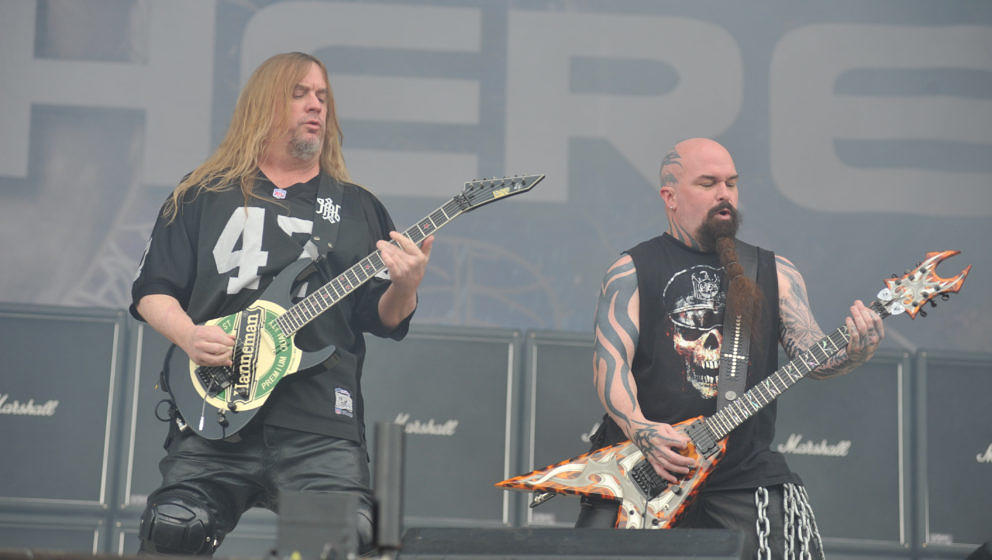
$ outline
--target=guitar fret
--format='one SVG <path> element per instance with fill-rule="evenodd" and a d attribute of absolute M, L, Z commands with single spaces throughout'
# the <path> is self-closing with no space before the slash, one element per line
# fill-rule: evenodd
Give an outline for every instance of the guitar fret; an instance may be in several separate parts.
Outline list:
<path fill-rule="evenodd" d="M 333 280 L 325 286 L 329 286 L 333 290 L 335 299 L 340 299 L 344 296 L 345 292 L 341 289 L 339 281 Z"/>
<path fill-rule="evenodd" d="M 770 400 L 767 395 L 767 390 L 763 387 L 764 383 L 760 383 L 755 386 L 756 393 L 759 394 L 764 401 L 764 405 L 771 401 Z M 763 395 L 760 394 L 763 389 L 764 391 L 765 389 L 766 393 Z"/>
<path fill-rule="evenodd" d="M 407 230 L 406 235 L 415 243 L 419 243 L 427 236 L 420 230 L 419 226 L 416 225 Z"/>
<path fill-rule="evenodd" d="M 367 279 L 368 278 L 372 277 L 376 272 L 375 268 L 370 257 L 367 257 L 359 263 Z"/>
<path fill-rule="evenodd" d="M 322 304 L 322 306 L 326 309 L 333 305 L 334 301 L 330 296 L 326 289 L 327 288 L 323 286 L 314 293 L 320 297 Z"/>
<path fill-rule="evenodd" d="M 435 211 L 430 217 L 431 221 L 435 225 L 435 229 L 437 228 L 439 223 L 442 225 L 447 221 L 447 217 L 445 216 L 443 208 L 442 208 Z"/>
<path fill-rule="evenodd" d="M 385 268 L 385 264 L 384 264 L 378 251 L 367 258 L 371 262 L 375 269 L 380 270 Z"/>
<path fill-rule="evenodd" d="M 849 343 L 850 339 L 846 326 L 842 326 L 836 331 L 840 336 L 843 341 L 843 345 L 847 345 Z"/>
<path fill-rule="evenodd" d="M 353 271 L 350 269 L 346 272 L 346 276 L 351 283 L 357 287 L 357 285 L 359 282 Z"/>
<path fill-rule="evenodd" d="M 348 270 L 357 278 L 359 284 L 365 282 L 369 277 L 362 268 L 356 264 L 357 265 L 352 267 Z"/>
<path fill-rule="evenodd" d="M 316 315 L 315 311 L 311 305 L 309 299 L 305 299 L 300 302 L 302 305 L 301 310 L 307 313 L 305 318 L 309 320 Z"/>
<path fill-rule="evenodd" d="M 436 229 L 434 222 L 428 217 L 421 221 L 419 225 L 420 229 L 428 235 Z"/>
<path fill-rule="evenodd" d="M 735 420 L 735 425 L 739 425 L 742 421 L 737 414 L 736 407 L 729 404 L 726 408 L 731 417 Z"/>
<path fill-rule="evenodd" d="M 722 410 L 715 414 L 712 418 L 716 419 L 715 423 L 721 432 L 726 433 L 728 432 L 725 419 Z M 721 435 L 717 437 L 723 437 Z"/>
<path fill-rule="evenodd" d="M 323 289 L 319 288 L 310 296 L 313 302 L 314 306 L 317 310 L 317 314 L 321 313 L 330 307 L 329 302 Z"/>

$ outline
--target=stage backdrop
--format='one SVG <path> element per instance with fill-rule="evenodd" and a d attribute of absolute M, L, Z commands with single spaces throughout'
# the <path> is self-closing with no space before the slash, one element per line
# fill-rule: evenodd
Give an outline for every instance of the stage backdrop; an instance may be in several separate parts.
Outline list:
<path fill-rule="evenodd" d="M 621 251 L 666 229 L 656 176 L 662 155 L 680 138 L 715 137 L 733 152 L 741 176 L 743 237 L 789 257 L 804 271 L 815 310 L 824 328 L 833 328 L 854 298 L 873 298 L 882 278 L 916 263 L 928 249 L 963 249 L 947 271 L 974 262 L 973 282 L 946 310 L 925 321 L 891 321 L 886 344 L 898 349 L 983 350 L 992 326 L 992 302 L 978 287 L 992 263 L 992 189 L 992 3 L 949 0 L 839 0 L 796 4 L 792 0 L 670 2 L 423 0 L 348 2 L 242 0 L 1 0 L 0 16 L 0 301 L 122 308 L 156 212 L 175 183 L 209 154 L 225 132 L 238 90 L 254 67 L 274 52 L 310 51 L 328 64 L 344 134 L 346 159 L 353 176 L 383 198 L 401 229 L 433 210 L 474 178 L 541 172 L 548 178 L 533 191 L 460 218 L 439 234 L 416 321 L 424 323 L 589 332 L 601 274 Z"/>

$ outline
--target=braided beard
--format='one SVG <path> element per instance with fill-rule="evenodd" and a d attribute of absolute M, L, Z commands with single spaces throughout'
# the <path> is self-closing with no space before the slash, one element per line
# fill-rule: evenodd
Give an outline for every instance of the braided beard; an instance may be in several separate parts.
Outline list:
<path fill-rule="evenodd" d="M 697 237 L 700 245 L 705 251 L 716 251 L 720 262 L 725 268 L 728 283 L 727 300 L 728 313 L 733 313 L 725 321 L 731 320 L 734 315 L 739 314 L 750 329 L 754 340 L 758 340 L 763 314 L 763 295 L 755 281 L 745 275 L 737 254 L 734 238 L 741 222 L 740 213 L 728 202 L 723 202 L 709 211 L 706 218 L 701 226 Z M 717 214 L 723 210 L 729 210 L 731 219 L 717 219 Z M 756 349 L 761 347 L 757 345 L 752 346 Z"/>

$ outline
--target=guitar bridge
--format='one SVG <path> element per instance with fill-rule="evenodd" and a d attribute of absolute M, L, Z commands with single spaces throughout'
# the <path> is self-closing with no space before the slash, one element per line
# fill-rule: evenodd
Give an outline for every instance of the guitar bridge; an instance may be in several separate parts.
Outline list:
<path fill-rule="evenodd" d="M 208 388 L 208 392 L 210 396 L 214 396 L 224 390 L 232 384 L 233 373 L 232 368 L 225 366 L 201 366 L 196 368 L 195 372 L 202 386 Z"/>
<path fill-rule="evenodd" d="M 643 459 L 630 469 L 629 474 L 630 478 L 650 500 L 660 494 L 668 487 L 668 483 L 657 474 L 654 469 L 648 461 Z"/>

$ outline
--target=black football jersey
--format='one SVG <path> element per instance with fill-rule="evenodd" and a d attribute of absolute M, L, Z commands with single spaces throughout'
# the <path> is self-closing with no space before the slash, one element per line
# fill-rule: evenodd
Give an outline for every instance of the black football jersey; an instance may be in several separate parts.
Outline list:
<path fill-rule="evenodd" d="M 305 296 L 375 250 L 376 241 L 387 238 L 394 225 L 383 205 L 363 187 L 339 182 L 334 199 L 319 189 L 322 176 L 280 190 L 262 176 L 256 182 L 254 193 L 259 196 L 246 201 L 238 187 L 220 191 L 188 190 L 174 220 L 168 221 L 159 214 L 132 288 L 131 314 L 140 319 L 134 305 L 146 294 L 165 294 L 175 297 L 196 323 L 239 312 L 253 302 L 282 269 L 297 260 L 325 256 L 320 267 L 294 287 L 294 295 Z M 360 370 L 365 350 L 363 331 L 398 339 L 404 337 L 410 319 L 392 332 L 383 326 L 378 314 L 378 300 L 388 286 L 388 280 L 375 277 L 315 319 L 296 335 L 296 345 L 307 351 L 333 344 L 337 349 L 337 359 L 330 371 L 304 372 L 284 378 L 266 404 L 262 414 L 268 423 L 360 440 L 362 403 L 359 388 Z M 338 232 L 332 249 L 311 239 L 317 219 L 337 223 Z"/>

